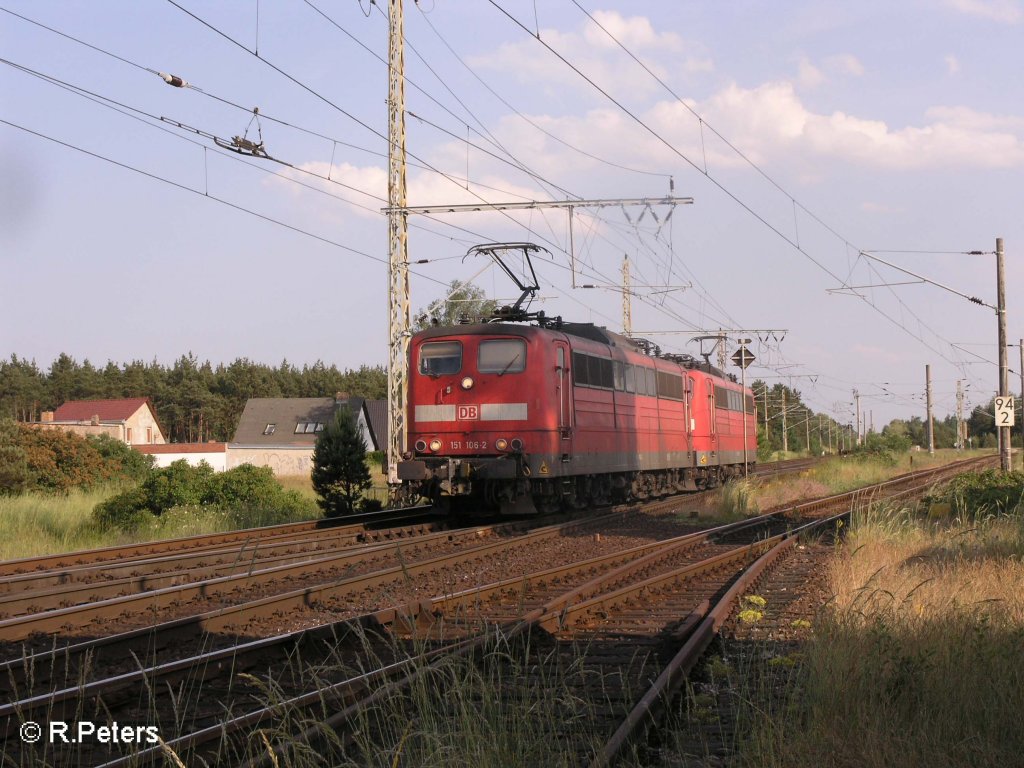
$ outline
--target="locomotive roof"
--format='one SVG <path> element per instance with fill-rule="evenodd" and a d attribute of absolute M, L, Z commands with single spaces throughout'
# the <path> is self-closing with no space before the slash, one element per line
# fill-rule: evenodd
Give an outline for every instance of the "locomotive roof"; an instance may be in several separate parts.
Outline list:
<path fill-rule="evenodd" d="M 623 348 L 647 356 L 645 351 L 632 339 L 610 331 L 604 327 L 589 323 L 561 322 L 546 328 L 535 325 L 528 325 L 509 323 L 481 323 L 446 326 L 437 326 L 425 329 L 416 334 L 422 338 L 432 338 L 456 334 L 465 335 L 480 335 L 503 334 L 527 337 L 544 330 L 559 332 L 611 346 Z M 685 362 L 669 357 L 651 357 L 651 359 L 658 359 L 679 364 L 683 367 L 692 370 L 698 370 L 707 374 L 735 382 L 735 377 L 706 362 L 691 358 Z"/>
<path fill-rule="evenodd" d="M 445 326 L 437 326 L 425 329 L 417 334 L 423 338 L 433 338 L 438 336 L 465 335 L 504 334 L 522 336 L 530 336 L 544 330 L 562 333 L 594 341 L 608 345 L 640 350 L 632 340 L 591 323 L 577 323 L 564 322 L 546 327 L 509 323 L 481 323 Z"/>

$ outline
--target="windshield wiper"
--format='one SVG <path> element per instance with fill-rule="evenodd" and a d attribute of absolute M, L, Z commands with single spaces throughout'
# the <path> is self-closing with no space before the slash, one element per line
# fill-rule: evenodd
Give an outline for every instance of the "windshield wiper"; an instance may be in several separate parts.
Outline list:
<path fill-rule="evenodd" d="M 498 373 L 498 377 L 502 377 L 519 358 L 521 356 L 518 352 L 508 363 L 502 371 Z"/>

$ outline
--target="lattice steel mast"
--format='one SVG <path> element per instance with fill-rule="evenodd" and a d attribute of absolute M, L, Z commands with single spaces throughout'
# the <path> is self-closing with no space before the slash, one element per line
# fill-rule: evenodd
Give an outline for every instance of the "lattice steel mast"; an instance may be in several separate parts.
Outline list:
<path fill-rule="evenodd" d="M 388 99 L 389 121 L 389 267 L 388 280 L 389 310 L 388 409 L 389 426 L 388 441 L 388 484 L 397 484 L 397 465 L 406 442 L 406 411 L 408 376 L 408 350 L 410 334 L 410 315 L 406 199 L 406 166 L 404 84 L 403 0 L 389 0 L 389 95 Z"/>

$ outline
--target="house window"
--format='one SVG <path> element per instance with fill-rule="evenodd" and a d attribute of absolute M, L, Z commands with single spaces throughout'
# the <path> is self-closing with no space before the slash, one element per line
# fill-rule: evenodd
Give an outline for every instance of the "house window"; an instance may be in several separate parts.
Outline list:
<path fill-rule="evenodd" d="M 324 426 L 322 423 L 312 422 L 299 422 L 296 426 L 294 434 L 305 434 L 318 432 L 322 431 Z"/>
<path fill-rule="evenodd" d="M 131 444 L 132 443 L 133 431 L 131 427 L 127 427 L 126 430 L 126 443 Z"/>
<path fill-rule="evenodd" d="M 146 431 L 146 440 L 147 444 L 152 444 L 152 428 L 147 426 Z"/>
<path fill-rule="evenodd" d="M 315 432 L 320 433 L 318 432 L 322 432 L 324 428 L 324 424 L 322 423 L 317 423 L 316 426 Z"/>
<path fill-rule="evenodd" d="M 268 423 L 263 431 L 263 435 L 273 435 L 276 429 L 276 423 Z"/>
<path fill-rule="evenodd" d="M 299 424 L 298 422 L 294 431 L 295 434 L 299 434 L 304 433 L 307 425 L 301 422 Z"/>
<path fill-rule="evenodd" d="M 318 430 L 316 429 L 321 426 L 320 424 L 311 422 L 306 424 L 305 433 L 314 433 Z"/>

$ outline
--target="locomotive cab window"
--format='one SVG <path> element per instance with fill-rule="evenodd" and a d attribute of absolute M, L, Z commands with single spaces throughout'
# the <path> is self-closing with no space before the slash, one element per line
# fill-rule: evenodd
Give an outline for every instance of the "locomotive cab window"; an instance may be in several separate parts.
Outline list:
<path fill-rule="evenodd" d="M 449 341 L 445 342 L 426 342 L 421 345 L 419 353 L 419 373 L 426 375 L 435 376 L 456 374 L 461 370 L 462 362 L 462 344 L 457 341 Z"/>
<path fill-rule="evenodd" d="M 521 339 L 499 339 L 482 341 L 479 346 L 478 361 L 478 373 L 496 373 L 500 375 L 507 373 L 515 373 L 524 371 L 526 366 L 526 342 Z"/>

